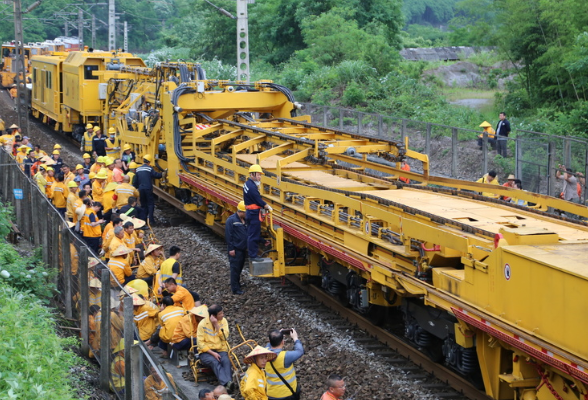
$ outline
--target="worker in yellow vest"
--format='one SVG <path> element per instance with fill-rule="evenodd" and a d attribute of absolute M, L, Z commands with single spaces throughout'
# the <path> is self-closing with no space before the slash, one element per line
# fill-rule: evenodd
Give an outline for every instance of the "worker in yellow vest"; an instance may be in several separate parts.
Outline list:
<path fill-rule="evenodd" d="M 56 178 L 58 180 L 51 186 L 51 199 L 53 204 L 61 216 L 65 219 L 65 214 L 66 210 L 68 190 L 64 182 L 64 178 L 62 174 L 58 174 Z"/>
<path fill-rule="evenodd" d="M 88 202 L 84 215 L 81 220 L 81 224 L 80 224 L 84 239 L 89 247 L 97 254 L 99 253 L 100 249 L 100 244 L 99 244 L 102 233 L 101 224 L 105 222 L 104 220 L 98 218 L 97 213 L 101 210 L 102 206 L 99 202 L 93 202 L 89 199 L 85 199 L 84 203 Z"/>
<path fill-rule="evenodd" d="M 169 258 L 164 261 L 161 265 L 161 279 L 164 283 L 168 278 L 172 278 L 176 280 L 177 285 L 184 286 L 183 284 L 182 269 L 180 264 L 178 261 L 181 255 L 181 249 L 176 246 L 172 246 L 169 251 Z M 161 288 L 159 288 L 159 294 L 163 293 L 162 292 Z"/>
<path fill-rule="evenodd" d="M 292 400 L 300 398 L 300 385 L 298 385 L 293 363 L 304 355 L 304 349 L 302 344 L 298 337 L 297 333 L 294 329 L 278 330 L 276 329 L 269 332 L 269 345 L 268 349 L 277 355 L 277 358 L 266 366 L 267 385 L 267 395 L 270 400 Z M 290 336 L 294 342 L 294 350 L 285 352 L 284 347 L 285 337 Z"/>
<path fill-rule="evenodd" d="M 86 126 L 86 130 L 83 136 L 82 135 L 82 140 L 81 144 L 80 151 L 91 154 L 93 149 L 92 148 L 92 141 L 94 134 L 94 128 L 92 124 L 88 123 Z"/>
<path fill-rule="evenodd" d="M 120 152 L 120 146 L 118 138 L 116 138 L 116 130 L 113 126 L 108 130 L 109 136 L 106 140 L 106 155 L 113 160 L 119 158 Z"/>

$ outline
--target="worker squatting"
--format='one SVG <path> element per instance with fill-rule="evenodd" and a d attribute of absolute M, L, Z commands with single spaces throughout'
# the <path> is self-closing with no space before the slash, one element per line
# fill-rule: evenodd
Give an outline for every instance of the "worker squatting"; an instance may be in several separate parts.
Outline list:
<path fill-rule="evenodd" d="M 143 230 L 153 220 L 152 180 L 164 176 L 151 167 L 152 157 L 145 154 L 139 161 L 129 146 L 118 148 L 112 139 L 103 138 L 99 129 L 89 124 L 82 145 L 84 162 L 72 168 L 60 158 L 61 145 L 56 144 L 50 155 L 38 146 L 33 146 L 17 125 L 13 125 L 0 138 L 0 143 L 17 161 L 23 171 L 46 196 L 67 223 L 107 265 L 111 272 L 111 293 L 121 293 L 111 300 L 110 320 L 111 384 L 113 392 L 124 393 L 125 379 L 122 299 L 125 294 L 120 288 L 132 296 L 134 320 L 141 340 L 151 348 L 159 347 L 165 359 L 171 351 L 189 350 L 199 354 L 200 362 L 213 371 L 220 384 L 214 391 L 201 390 L 200 398 L 221 398 L 236 390 L 229 354 L 229 327 L 221 305 L 213 304 L 209 307 L 201 303 L 199 295 L 185 286 L 180 258 L 181 248 L 171 246 L 165 259 L 163 246 Z M 270 330 L 267 347 L 256 346 L 243 360 L 249 366 L 240 383 L 241 394 L 247 399 L 300 399 L 300 386 L 297 380 L 293 363 L 304 355 L 304 348 L 295 329 Z M 231 273 L 231 288 L 234 294 L 243 294 L 240 277 L 246 255 L 251 254 L 256 260 L 261 239 L 261 211 L 273 211 L 260 197 L 259 186 L 263 172 L 258 164 L 250 168 L 250 176 L 244 187 L 244 200 L 239 203 L 237 212 L 227 220 L 226 233 Z M 100 310 L 102 287 L 96 267 L 101 263 L 96 257 L 89 257 L 89 308 L 90 345 L 95 355 L 100 353 L 102 310 Z M 154 368 L 144 382 L 146 399 L 161 399 L 166 384 Z M 323 399 L 340 399 L 345 392 L 345 384 L 341 376 L 331 375 Z M 293 349 L 285 351 L 284 347 L 287 337 L 293 340 Z M 77 293 L 73 298 L 79 308 L 81 294 Z M 71 245 L 72 261 L 77 257 L 76 249 Z M 77 275 L 77 263 L 72 263 L 72 274 Z M 172 377 L 167 373 L 168 381 L 176 388 Z"/>

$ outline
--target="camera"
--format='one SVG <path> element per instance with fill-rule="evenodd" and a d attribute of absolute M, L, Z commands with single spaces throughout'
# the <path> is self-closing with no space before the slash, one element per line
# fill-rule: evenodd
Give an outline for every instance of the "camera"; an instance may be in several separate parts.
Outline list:
<path fill-rule="evenodd" d="M 292 328 L 287 328 L 289 329 L 281 329 L 280 331 L 285 335 L 290 335 L 292 332 Z"/>

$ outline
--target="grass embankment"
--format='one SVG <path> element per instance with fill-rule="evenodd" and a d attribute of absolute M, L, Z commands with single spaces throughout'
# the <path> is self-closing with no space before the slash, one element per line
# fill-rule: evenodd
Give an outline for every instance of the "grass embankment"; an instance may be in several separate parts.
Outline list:
<path fill-rule="evenodd" d="M 0 242 L 0 337 L 2 341 L 0 348 L 0 399 L 9 399 L 27 400 L 35 399 L 52 400 L 65 400 L 77 398 L 76 394 L 77 390 L 72 389 L 72 384 L 75 380 L 70 371 L 73 367 L 85 362 L 66 348 L 76 343 L 76 338 L 60 338 L 56 332 L 56 322 L 51 309 L 47 306 L 48 300 L 55 291 L 51 271 L 43 266 L 37 254 L 31 257 L 23 257 L 9 244 Z M 0 215 L 0 232 L 4 226 L 6 215 Z"/>

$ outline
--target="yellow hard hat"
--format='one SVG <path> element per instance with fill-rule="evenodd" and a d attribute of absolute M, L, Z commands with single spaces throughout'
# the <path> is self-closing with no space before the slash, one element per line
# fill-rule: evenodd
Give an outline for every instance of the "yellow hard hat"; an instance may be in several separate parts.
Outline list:
<path fill-rule="evenodd" d="M 96 176 L 97 175 L 93 172 L 90 172 L 89 175 L 89 179 L 94 179 Z"/>
<path fill-rule="evenodd" d="M 98 125 L 94 125 L 93 128 L 95 130 L 100 130 L 100 127 Z"/>
<path fill-rule="evenodd" d="M 128 166 L 129 168 L 130 169 L 134 169 L 138 168 L 139 165 L 133 161 L 134 162 L 130 162 Z"/>
<path fill-rule="evenodd" d="M 249 173 L 263 173 L 261 166 L 257 164 L 253 164 L 249 169 Z"/>
<path fill-rule="evenodd" d="M 109 128 L 108 133 L 110 134 L 114 134 L 116 133 L 116 129 L 114 127 L 110 127 L 112 128 Z"/>
<path fill-rule="evenodd" d="M 153 158 L 150 154 L 146 154 L 143 156 L 143 160 L 150 162 L 152 162 Z"/>
<path fill-rule="evenodd" d="M 122 338 L 112 352 L 115 353 L 125 350 L 124 341 L 126 339 Z M 135 339 L 133 344 L 138 344 L 138 341 L 136 340 Z"/>
<path fill-rule="evenodd" d="M 244 211 L 246 211 L 246 207 L 244 201 L 240 201 L 238 204 L 238 208 L 237 206 L 238 211 L 246 212 Z"/>
<path fill-rule="evenodd" d="M 80 164 L 77 164 L 75 169 L 77 170 L 85 168 Z"/>
<path fill-rule="evenodd" d="M 51 167 L 47 167 L 46 170 L 49 171 L 53 171 L 55 170 Z"/>
<path fill-rule="evenodd" d="M 114 161 L 109 157 L 106 157 L 105 161 L 104 162 L 106 166 L 108 166 L 112 165 Z"/>
<path fill-rule="evenodd" d="M 479 125 L 479 126 L 483 128 L 489 127 L 493 126 L 491 124 L 486 121 L 483 122 L 483 123 Z"/>
<path fill-rule="evenodd" d="M 114 182 L 110 182 L 104 189 L 104 192 L 108 192 L 113 191 L 118 188 L 118 183 Z"/>
<path fill-rule="evenodd" d="M 70 181 L 67 186 L 69 187 L 67 188 L 78 188 L 78 186 L 76 182 L 74 181 Z"/>
<path fill-rule="evenodd" d="M 105 169 L 101 169 L 95 177 L 97 179 L 106 179 L 108 178 L 107 173 Z"/>
<path fill-rule="evenodd" d="M 54 146 L 54 150 L 57 149 L 61 149 L 62 148 L 59 144 L 55 144 Z"/>
<path fill-rule="evenodd" d="M 96 162 L 99 163 L 104 163 L 105 161 L 105 157 L 103 156 L 98 156 Z"/>
<path fill-rule="evenodd" d="M 86 130 L 93 129 L 93 125 L 89 123 L 86 125 Z"/>
<path fill-rule="evenodd" d="M 125 144 L 123 147 L 123 151 L 130 150 L 131 150 L 131 146 L 129 144 Z"/>
<path fill-rule="evenodd" d="M 86 158 L 91 158 L 91 157 L 88 153 L 84 153 L 82 157 L 85 159 Z"/>
<path fill-rule="evenodd" d="M 59 155 L 60 154 L 59 150 L 54 150 L 52 154 L 55 155 Z"/>
<path fill-rule="evenodd" d="M 25 154 L 28 154 L 32 152 L 32 149 L 28 148 L 25 150 Z"/>

